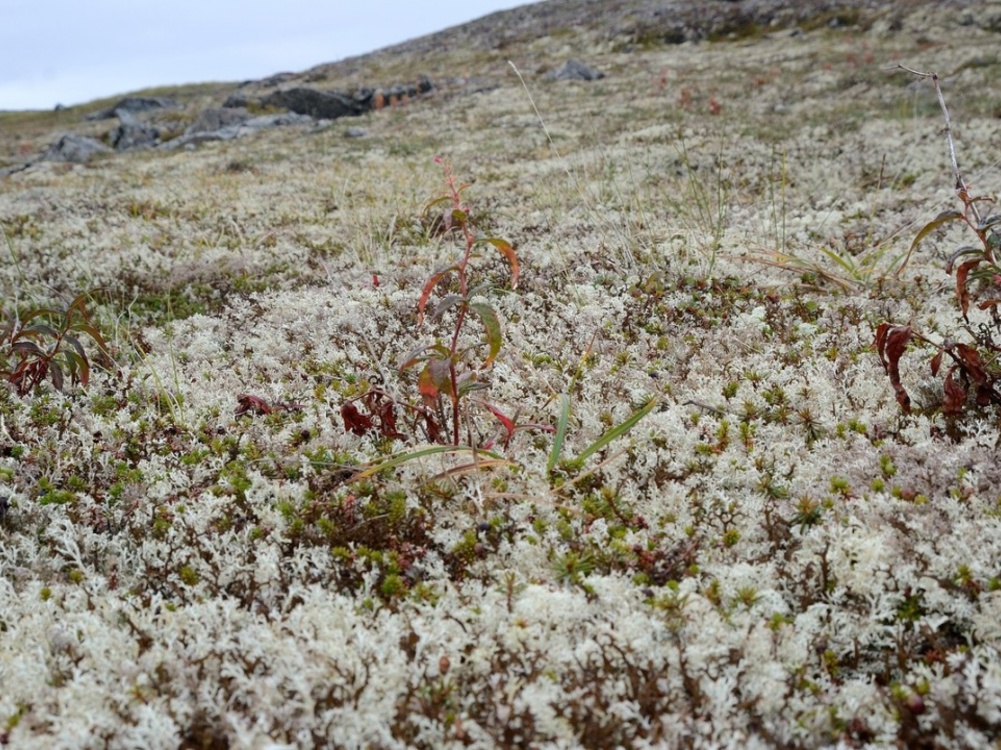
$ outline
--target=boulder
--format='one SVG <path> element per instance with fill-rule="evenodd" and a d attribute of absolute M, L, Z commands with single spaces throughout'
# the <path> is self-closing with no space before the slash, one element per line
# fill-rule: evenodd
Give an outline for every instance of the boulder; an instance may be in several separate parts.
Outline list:
<path fill-rule="evenodd" d="M 167 141 L 159 147 L 163 150 L 173 150 L 183 147 L 192 147 L 205 142 L 230 140 L 257 132 L 261 130 L 289 125 L 310 124 L 316 121 L 310 116 L 291 113 L 286 113 L 246 118 L 215 130 L 197 131 L 188 131 L 183 136 Z"/>
<path fill-rule="evenodd" d="M 119 119 L 120 124 L 112 133 L 110 139 L 113 146 L 118 151 L 153 147 L 159 142 L 160 132 L 157 128 L 141 120 L 137 116 L 127 109 L 118 109 L 115 114 Z"/>
<path fill-rule="evenodd" d="M 588 81 L 600 79 L 604 77 L 604 73 L 588 66 L 577 60 L 571 59 L 555 71 L 550 71 L 545 77 L 552 80 L 581 80 Z"/>
<path fill-rule="evenodd" d="M 307 115 L 319 119 L 336 119 L 347 116 L 358 116 L 369 110 L 368 106 L 345 93 L 333 91 L 323 91 L 301 87 L 273 93 L 260 99 L 262 106 L 285 109 L 298 114 Z"/>
<path fill-rule="evenodd" d="M 246 108 L 250 104 L 250 100 L 246 95 L 240 94 L 232 94 L 222 104 L 222 108 Z"/>
<path fill-rule="evenodd" d="M 315 118 L 309 115 L 293 113 L 263 115 L 251 118 L 238 125 L 230 126 L 223 130 L 235 130 L 239 136 L 264 129 L 293 125 L 311 124 L 315 122 Z"/>
<path fill-rule="evenodd" d="M 160 108 L 175 108 L 179 106 L 176 102 L 168 98 L 160 97 L 125 97 L 109 108 L 92 113 L 86 116 L 86 120 L 90 121 L 106 119 L 116 116 L 118 112 L 123 110 L 131 113 L 135 113 Z"/>
<path fill-rule="evenodd" d="M 82 164 L 87 162 L 94 154 L 107 153 L 112 150 L 94 138 L 69 133 L 61 136 L 57 141 L 52 144 L 42 156 L 40 160 L 77 163 Z"/>
<path fill-rule="evenodd" d="M 298 74 L 291 72 L 281 72 L 259 80 L 255 82 L 251 81 L 245 82 L 241 86 L 255 83 L 260 86 L 264 87 L 273 88 L 288 82 L 296 78 Z"/>
<path fill-rule="evenodd" d="M 249 120 L 251 116 L 245 109 L 235 108 L 208 108 L 200 112 L 194 122 L 186 128 L 185 135 L 217 131 L 228 126 L 241 124 Z"/>

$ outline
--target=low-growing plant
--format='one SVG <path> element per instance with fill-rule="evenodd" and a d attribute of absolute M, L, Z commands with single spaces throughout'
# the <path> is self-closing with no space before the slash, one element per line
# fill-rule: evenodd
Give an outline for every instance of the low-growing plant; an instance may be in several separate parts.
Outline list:
<path fill-rule="evenodd" d="M 977 245 L 959 247 L 950 255 L 945 272 L 955 275 L 956 297 L 964 326 L 973 338 L 973 345 L 947 339 L 938 343 L 914 331 L 911 325 L 896 325 L 886 322 L 877 327 L 874 345 L 894 389 L 897 401 L 906 413 L 912 408 L 909 394 L 901 382 L 899 361 L 911 340 L 918 340 L 938 350 L 930 362 L 932 376 L 938 376 L 946 356 L 952 361 L 945 373 L 941 411 L 945 416 L 959 415 L 966 407 L 971 389 L 978 407 L 1001 403 L 1001 396 L 996 387 L 1001 375 L 997 360 L 1001 347 L 996 338 L 1001 332 L 1001 313 L 997 310 L 1001 302 L 1001 274 L 997 254 L 1001 245 L 1001 235 L 995 230 L 1001 223 L 1001 214 L 982 215 L 981 207 L 995 202 L 992 198 L 972 192 L 959 167 L 951 129 L 951 118 L 935 72 L 920 73 L 900 66 L 904 71 L 932 80 L 945 121 L 945 133 L 957 196 L 963 209 L 945 211 L 924 226 L 912 242 L 904 267 L 916 247 L 936 229 L 951 222 L 959 222 L 967 226 L 977 238 Z M 978 304 L 978 309 L 989 312 L 991 320 L 974 326 L 968 315 L 972 298 L 971 282 L 979 282 L 979 291 L 987 293 L 988 298 Z"/>
<path fill-rule="evenodd" d="M 80 294 L 65 309 L 47 308 L 35 308 L 21 315 L 15 309 L 4 313 L 3 327 L 0 331 L 0 365 L 0 376 L 13 385 L 19 395 L 24 395 L 32 391 L 48 377 L 57 390 L 62 390 L 68 376 L 70 382 L 86 386 L 90 377 L 91 362 L 81 340 L 81 335 L 87 335 L 106 357 L 109 351 L 102 335 L 92 322 L 85 305 L 90 294 Z"/>
<path fill-rule="evenodd" d="M 551 475 L 558 465 L 576 476 L 565 484 L 570 487 L 590 475 L 595 469 L 580 473 L 586 460 L 626 433 L 659 404 L 657 396 L 643 400 L 622 423 L 612 426 L 575 457 L 560 462 L 570 418 L 570 393 L 583 365 L 583 359 L 566 392 L 560 395 L 560 411 L 557 425 L 518 422 L 518 412 L 510 416 L 496 405 L 470 394 L 489 388 L 481 373 L 492 365 L 501 349 L 502 339 L 499 317 L 490 305 L 477 299 L 490 289 L 490 284 L 471 285 L 469 262 L 478 257 L 477 248 L 487 243 L 499 251 L 510 266 L 512 289 L 517 287 L 519 267 L 514 249 L 506 240 L 480 235 L 461 193 L 469 186 L 456 181 L 450 164 L 439 158 L 435 161 L 443 166 L 447 193 L 430 201 L 425 209 L 424 224 L 436 233 L 458 232 L 464 249 L 461 256 L 449 266 L 435 270 L 422 286 L 417 308 L 417 325 L 451 316 L 448 336 L 412 350 L 398 365 L 401 372 L 420 366 L 417 383 L 421 405 L 401 403 L 383 389 L 372 385 L 340 407 L 345 430 L 360 436 L 374 431 L 384 438 L 404 439 L 396 414 L 396 406 L 418 416 L 414 426 L 420 425 L 429 441 L 445 445 L 405 450 L 374 462 L 352 476 L 354 482 L 410 461 L 438 454 L 471 454 L 471 461 L 446 470 L 448 475 L 500 466 L 513 466 L 512 462 L 492 451 L 498 441 L 506 450 L 517 432 L 524 430 L 540 430 L 555 433 L 546 469 Z M 500 429 L 486 439 L 473 439 L 473 422 L 467 423 L 469 443 L 461 446 L 461 422 L 472 406 L 488 413 L 499 422 Z M 479 320 L 484 336 L 473 344 L 463 333 L 471 316 Z M 452 277 L 456 283 L 443 293 L 437 291 Z M 481 362 L 474 353 L 483 346 L 488 350 Z M 436 305 L 430 303 L 437 292 Z"/>
<path fill-rule="evenodd" d="M 443 322 L 449 333 L 411 351 L 400 361 L 399 372 L 419 367 L 417 382 L 421 403 L 417 408 L 427 440 L 437 443 L 460 444 L 462 415 L 473 405 L 483 407 L 503 424 L 506 443 L 516 430 L 526 426 L 516 424 L 494 405 L 468 396 L 489 387 L 482 375 L 493 364 L 501 349 L 503 341 L 499 317 L 493 307 L 481 298 L 491 290 L 490 282 L 473 286 L 470 274 L 470 262 L 480 257 L 477 250 L 487 244 L 496 248 L 510 265 L 511 289 L 517 288 L 519 267 L 514 247 L 504 239 L 480 235 L 475 218 L 462 196 L 468 184 L 458 182 L 449 163 L 438 156 L 435 161 L 443 167 L 446 192 L 430 201 L 425 208 L 426 223 L 434 233 L 458 235 L 463 246 L 462 254 L 449 265 L 435 270 L 423 284 L 417 305 L 416 322 L 419 327 L 426 321 Z M 347 430 L 361 435 L 377 426 L 384 437 L 400 437 L 393 411 L 396 402 L 383 391 L 374 389 L 342 406 L 341 412 Z M 482 339 L 473 342 L 467 334 L 471 317 L 477 319 L 482 329 Z M 370 413 L 366 414 L 358 409 L 356 402 L 365 405 Z M 481 359 L 476 353 L 486 347 L 486 356 Z M 466 424 L 471 437 L 473 424 Z"/>
<path fill-rule="evenodd" d="M 787 190 L 792 183 L 787 173 L 786 154 L 773 151 L 772 160 L 778 164 L 770 169 L 768 182 L 770 231 L 773 247 L 763 256 L 749 256 L 749 260 L 799 274 L 802 283 L 809 286 L 829 285 L 848 292 L 877 287 L 893 276 L 898 276 L 905 269 L 909 255 L 909 251 L 898 252 L 896 240 L 901 230 L 884 232 L 871 215 L 868 224 L 872 227 L 863 232 L 845 229 L 838 235 L 830 235 L 824 243 L 809 246 L 809 255 L 792 249 L 789 235 Z M 874 194 L 894 181 L 886 181 L 885 164 L 881 164 L 874 186 Z"/>
<path fill-rule="evenodd" d="M 718 253 L 722 247 L 729 223 L 733 185 L 727 168 L 722 139 L 712 161 L 712 171 L 708 176 L 690 156 L 683 134 L 679 132 L 677 143 L 677 163 L 684 171 L 686 188 L 680 197 L 665 196 L 671 206 L 683 220 L 704 255 L 705 275 L 711 278 L 715 268 Z"/>
<path fill-rule="evenodd" d="M 443 438 L 442 431 L 451 422 L 451 444 L 458 445 L 460 441 L 460 418 L 462 411 L 462 399 L 474 392 L 488 388 L 480 374 L 493 363 L 503 345 L 499 319 L 492 306 L 476 299 L 489 290 L 489 284 L 470 286 L 469 264 L 476 256 L 476 248 L 488 243 L 500 251 L 511 267 L 511 289 L 517 288 L 519 267 L 517 256 L 511 244 L 500 238 L 479 236 L 473 217 L 462 195 L 468 184 L 459 184 L 449 163 L 438 158 L 437 162 L 443 166 L 447 192 L 429 203 L 427 211 L 443 208 L 441 228 L 445 232 L 458 231 L 464 247 L 460 257 L 446 267 L 435 270 L 423 285 L 417 307 L 417 323 L 421 326 L 426 316 L 434 322 L 451 313 L 451 333 L 445 341 L 438 339 L 411 352 L 400 364 L 401 371 L 423 364 L 418 377 L 418 387 L 426 409 L 425 414 L 430 433 L 439 441 Z M 478 345 L 471 345 L 461 337 L 471 316 L 476 316 L 482 327 L 488 355 L 476 365 L 474 353 Z M 427 308 L 433 293 L 453 274 L 458 284 L 458 290 L 441 295 L 428 314 Z M 447 414 L 443 396 L 447 398 L 451 413 Z"/>

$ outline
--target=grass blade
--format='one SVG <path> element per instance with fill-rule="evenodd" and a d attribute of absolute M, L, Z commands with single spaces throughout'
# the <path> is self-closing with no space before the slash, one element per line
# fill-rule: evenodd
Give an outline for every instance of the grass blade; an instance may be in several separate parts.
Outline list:
<path fill-rule="evenodd" d="M 659 401 L 658 397 L 653 396 L 644 405 L 632 413 L 628 418 L 618 425 L 608 430 L 582 452 L 576 459 L 582 462 L 596 452 L 601 450 L 614 440 L 626 433 L 655 408 Z"/>
<path fill-rule="evenodd" d="M 560 414 L 558 420 L 552 448 L 549 459 L 547 463 L 547 472 L 552 472 L 557 465 L 565 440 L 567 430 L 570 411 L 570 399 L 568 394 L 564 393 L 561 397 Z"/>

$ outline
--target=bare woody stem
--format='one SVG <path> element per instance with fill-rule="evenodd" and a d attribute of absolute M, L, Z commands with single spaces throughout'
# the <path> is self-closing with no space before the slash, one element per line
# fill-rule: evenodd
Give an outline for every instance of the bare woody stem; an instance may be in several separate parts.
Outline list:
<path fill-rule="evenodd" d="M 899 64 L 895 67 L 922 78 L 928 78 L 932 81 L 945 121 L 945 134 L 947 142 L 950 161 L 955 180 L 955 190 L 965 205 L 972 213 L 978 225 L 982 222 L 980 214 L 975 202 L 970 200 L 969 187 L 964 178 L 959 167 L 952 133 L 951 118 L 939 82 L 938 74 L 932 71 L 926 72 L 920 72 Z"/>

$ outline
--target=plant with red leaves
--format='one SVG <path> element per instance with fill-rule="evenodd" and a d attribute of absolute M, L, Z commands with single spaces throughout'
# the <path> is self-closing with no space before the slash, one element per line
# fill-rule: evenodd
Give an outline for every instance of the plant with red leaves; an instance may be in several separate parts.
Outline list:
<path fill-rule="evenodd" d="M 432 322 L 448 319 L 451 332 L 444 341 L 440 339 L 412 350 L 400 363 L 400 372 L 420 366 L 417 380 L 430 440 L 436 442 L 450 441 L 452 445 L 459 445 L 461 405 L 464 397 L 488 387 L 482 376 L 500 353 L 502 341 L 500 320 L 492 306 L 478 299 L 490 288 L 486 285 L 470 286 L 469 262 L 478 256 L 476 250 L 488 244 L 500 252 L 511 268 L 511 289 L 518 287 L 518 257 L 509 241 L 480 235 L 462 193 L 468 186 L 457 181 L 448 162 L 436 157 L 445 174 L 446 193 L 430 202 L 425 209 L 426 216 L 441 210 L 441 219 L 434 224 L 444 233 L 457 232 L 464 248 L 458 259 L 443 268 L 436 269 L 424 283 L 417 304 L 417 324 L 421 326 L 426 318 Z M 483 337 L 479 343 L 472 343 L 462 336 L 471 318 L 476 318 L 482 327 Z M 476 362 L 475 352 L 482 343 L 488 351 L 482 361 Z M 444 289 L 430 309 L 431 297 L 440 289 Z M 455 284 L 446 286 L 453 279 Z"/>
<path fill-rule="evenodd" d="M 978 309 L 990 312 L 990 322 L 973 327 L 969 317 L 971 298 L 970 281 L 980 281 L 982 289 L 998 289 L 1001 271 L 998 261 L 1001 238 L 996 229 L 1001 223 L 1000 214 L 981 215 L 981 206 L 995 202 L 991 198 L 973 193 L 959 168 L 951 128 L 951 119 L 935 72 L 921 73 L 899 66 L 903 70 L 932 80 L 945 121 L 945 132 L 957 195 L 962 205 L 962 210 L 945 211 L 924 226 L 917 234 L 900 269 L 904 269 L 915 248 L 932 232 L 951 221 L 964 224 L 976 235 L 979 245 L 959 247 L 950 257 L 945 272 L 955 275 L 956 295 L 963 323 L 974 339 L 975 346 L 948 340 L 938 344 L 913 331 L 911 327 L 884 323 L 877 327 L 874 345 L 895 392 L 897 401 L 905 412 L 910 412 L 911 400 L 901 381 L 898 363 L 910 340 L 916 339 L 937 349 L 930 362 L 932 374 L 937 376 L 947 355 L 952 362 L 945 374 L 941 412 L 948 416 L 958 415 L 966 408 L 972 391 L 976 405 L 980 407 L 1001 403 L 1001 396 L 996 387 L 1001 378 L 1001 368 L 998 363 L 1001 346 L 995 342 L 995 336 L 1001 333 L 1001 314 L 998 310 L 1001 300 L 993 296 L 979 303 Z"/>
<path fill-rule="evenodd" d="M 107 357 L 107 346 L 99 330 L 93 325 L 86 309 L 87 294 L 80 294 L 65 309 L 35 308 L 20 316 L 16 311 L 5 314 L 0 334 L 0 344 L 8 350 L 0 353 L 0 376 L 12 384 L 19 395 L 24 395 L 32 391 L 48 377 L 56 389 L 62 391 L 67 376 L 71 382 L 86 386 L 89 380 L 91 364 L 83 345 L 81 335 L 86 335 L 96 344 L 101 353 Z"/>
<path fill-rule="evenodd" d="M 417 302 L 416 319 L 419 326 L 426 322 L 441 324 L 446 334 L 409 352 L 399 363 L 399 372 L 418 368 L 416 384 L 421 403 L 416 405 L 399 401 L 381 388 L 373 387 L 342 405 L 341 414 L 346 431 L 360 436 L 376 430 L 384 438 L 404 438 L 397 428 L 396 406 L 416 416 L 411 425 L 420 429 L 429 442 L 460 446 L 462 414 L 469 418 L 470 410 L 466 403 L 480 407 L 500 423 L 500 440 L 506 448 L 516 431 L 527 429 L 553 429 L 546 425 L 518 424 L 495 405 L 481 399 L 467 399 L 469 395 L 489 388 L 483 374 L 495 363 L 503 343 L 500 319 L 494 308 L 482 298 L 492 289 L 489 284 L 472 285 L 470 267 L 482 247 L 493 247 L 509 265 L 511 289 L 517 288 L 519 272 L 518 258 L 512 245 L 506 240 L 482 234 L 462 194 L 470 185 L 458 182 L 448 161 L 436 158 L 444 173 L 445 193 L 431 200 L 425 207 L 422 219 L 431 234 L 458 236 L 463 251 L 453 262 L 434 271 L 424 282 Z M 498 438 L 472 439 L 472 422 L 469 422 L 469 445 L 474 448 L 489 448 Z M 481 336 L 469 336 L 470 323 L 473 319 L 480 324 Z"/>
<path fill-rule="evenodd" d="M 276 403 L 271 406 L 262 398 L 249 394 L 244 393 L 237 396 L 238 406 L 234 413 L 237 418 L 246 415 L 267 415 L 281 411 L 300 411 L 304 408 L 304 404 L 285 402 Z"/>
<path fill-rule="evenodd" d="M 345 426 L 345 430 L 359 436 L 366 434 L 377 426 L 380 434 L 384 437 L 396 439 L 404 437 L 397 430 L 394 406 L 395 402 L 389 394 L 377 388 L 371 388 L 362 395 L 343 404 L 341 408 L 341 415 Z M 366 414 L 359 410 L 354 402 L 361 402 L 369 413 Z"/>

